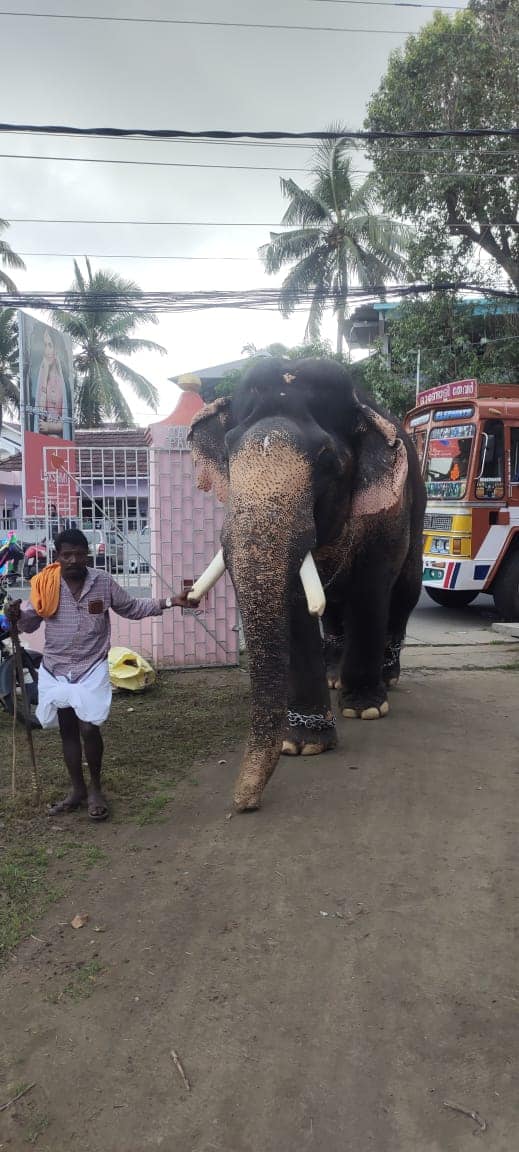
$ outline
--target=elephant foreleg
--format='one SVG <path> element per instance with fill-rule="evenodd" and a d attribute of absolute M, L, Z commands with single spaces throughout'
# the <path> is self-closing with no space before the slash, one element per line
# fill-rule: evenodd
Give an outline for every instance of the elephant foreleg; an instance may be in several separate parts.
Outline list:
<path fill-rule="evenodd" d="M 290 635 L 289 704 L 282 750 L 285 755 L 315 755 L 334 747 L 336 743 L 335 723 L 331 710 L 329 690 L 327 686 L 322 637 L 318 621 L 309 615 L 305 603 L 298 600 L 291 610 Z"/>

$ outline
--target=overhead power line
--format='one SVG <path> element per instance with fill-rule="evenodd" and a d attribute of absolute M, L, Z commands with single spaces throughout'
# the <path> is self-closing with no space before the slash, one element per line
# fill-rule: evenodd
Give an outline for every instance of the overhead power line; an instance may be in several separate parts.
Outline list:
<path fill-rule="evenodd" d="M 253 227 L 276 228 L 284 226 L 266 222 L 212 221 L 146 220 L 136 220 L 128 219 L 124 220 L 88 219 L 30 218 L 20 218 L 6 214 L 10 223 L 51 224 L 94 225 L 124 225 L 160 227 L 165 226 L 206 227 Z"/>
<path fill-rule="evenodd" d="M 287 167 L 283 165 L 270 166 L 258 165 L 242 165 L 168 161 L 139 160 L 97 157 L 61 156 L 38 154 L 0 153 L 0 159 L 7 159 L 37 161 L 68 162 L 105 165 L 197 169 L 216 169 L 228 171 L 246 171 L 293 172 L 312 174 L 308 167 Z M 471 178 L 500 179 L 509 175 L 515 175 L 516 171 L 483 172 L 479 170 L 441 171 L 441 177 Z M 408 176 L 429 175 L 428 171 L 424 169 L 403 170 L 399 168 L 399 174 Z M 373 169 L 359 168 L 354 171 L 354 175 L 370 175 Z"/>
<path fill-rule="evenodd" d="M 217 255 L 205 256 L 177 255 L 156 255 L 136 254 L 84 253 L 64 252 L 60 253 L 52 252 L 22 252 L 17 254 L 27 259 L 40 257 L 49 258 L 95 259 L 112 260 L 145 260 L 150 261 L 154 260 L 173 261 L 222 262 L 259 262 L 259 256 L 244 257 L 240 256 L 221 256 Z"/>
<path fill-rule="evenodd" d="M 409 8 L 417 10 L 426 10 L 431 9 L 435 10 L 466 11 L 465 7 L 438 3 L 434 4 L 411 2 L 411 0 L 310 0 L 310 2 L 318 3 L 339 4 L 351 6 L 376 6 L 384 8 L 398 7 L 399 8 Z"/>
<path fill-rule="evenodd" d="M 250 149 L 288 150 L 309 151 L 313 148 L 313 141 L 306 143 L 301 140 L 263 139 L 249 139 L 237 137 L 223 140 L 201 136 L 195 137 L 181 136 L 174 139 L 175 145 L 197 145 L 224 147 L 234 147 Z M 415 155 L 438 156 L 458 153 L 467 156 L 467 147 L 449 143 L 438 148 L 433 146 L 421 147 L 412 145 L 411 136 L 411 147 L 403 146 L 395 142 L 392 146 L 393 152 L 400 152 L 411 158 Z M 99 139 L 97 130 L 57 128 L 51 130 L 49 134 L 73 139 L 79 130 L 82 139 Z M 0 133 L 4 132 L 14 135 L 39 135 L 46 134 L 46 130 L 40 127 L 32 129 L 13 125 L 0 125 Z M 477 147 L 477 156 L 489 155 L 494 158 L 518 155 L 517 148 L 508 149 L 500 147 L 488 149 Z M 172 140 L 168 137 L 154 137 L 131 135 L 121 138 L 144 144 L 168 144 Z M 119 139 L 108 134 L 103 139 Z"/>
<path fill-rule="evenodd" d="M 425 129 L 404 131 L 316 130 L 295 131 L 277 130 L 267 130 L 263 131 L 247 130 L 238 131 L 217 129 L 202 130 L 117 128 L 113 127 L 91 128 L 57 125 L 14 124 L 0 121 L 0 132 L 11 133 L 82 136 L 101 138 L 164 139 L 168 140 L 189 139 L 202 141 L 213 140 L 224 142 L 235 140 L 273 141 L 286 140 L 322 140 L 351 139 L 368 141 L 449 138 L 476 139 L 490 137 L 508 137 L 519 140 L 519 127 L 493 127 L 462 129 Z"/>
<path fill-rule="evenodd" d="M 70 312 L 95 311 L 119 311 L 122 306 L 139 314 L 155 313 L 176 313 L 212 309 L 279 310 L 280 288 L 250 290 L 224 290 L 177 292 L 106 292 L 84 294 L 77 291 L 53 292 L 3 292 L 0 298 L 0 307 L 27 307 L 49 311 L 64 309 Z M 460 292 L 482 293 L 492 298 L 519 301 L 519 295 L 512 291 L 461 281 L 407 285 L 374 285 L 368 288 L 350 288 L 346 295 L 348 300 L 361 301 L 392 297 L 407 297 L 433 293 Z M 324 290 L 320 292 L 291 293 L 293 303 L 299 307 L 307 307 L 317 296 L 325 304 L 336 303 L 336 293 Z M 287 292 L 282 294 L 286 302 Z"/>
<path fill-rule="evenodd" d="M 181 227 L 242 228 L 260 227 L 275 230 L 282 228 L 291 228 L 291 225 L 273 224 L 268 222 L 236 221 L 146 220 L 125 219 L 127 220 L 40 218 L 21 218 L 6 214 L 10 223 L 81 225 L 111 226 L 120 225 L 128 225 L 142 227 L 166 227 L 170 226 Z M 511 220 L 478 221 L 480 220 L 450 225 L 449 228 L 464 228 L 477 226 L 481 228 L 504 227 L 514 230 L 519 229 L 519 224 Z"/>
<path fill-rule="evenodd" d="M 165 17 L 142 17 L 84 14 L 73 14 L 50 12 L 16 12 L 8 10 L 0 10 L 0 17 L 78 22 L 110 23 L 142 26 L 142 25 L 231 28 L 240 29 L 315 32 L 347 34 L 376 34 L 404 36 L 415 30 L 408 29 L 366 28 L 354 27 L 268 23 L 186 19 Z"/>
<path fill-rule="evenodd" d="M 43 160 L 58 162 L 136 166 L 176 168 L 217 169 L 229 171 L 263 171 L 276 172 L 285 171 L 303 173 L 309 170 L 304 167 L 288 167 L 277 165 L 272 166 L 258 165 L 227 164 L 188 162 L 122 159 L 114 158 L 63 156 L 55 156 L 39 154 L 24 154 L 0 153 L 0 159 L 21 159 L 34 161 Z"/>

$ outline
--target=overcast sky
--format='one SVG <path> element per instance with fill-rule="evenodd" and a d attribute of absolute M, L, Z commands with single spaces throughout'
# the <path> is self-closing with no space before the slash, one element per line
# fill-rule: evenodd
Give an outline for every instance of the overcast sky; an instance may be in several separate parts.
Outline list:
<path fill-rule="evenodd" d="M 9 0 L 9 10 L 93 15 L 311 25 L 312 31 L 251 29 L 98 22 L 0 16 L 2 121 L 139 128 L 319 130 L 338 120 L 353 128 L 361 128 L 368 100 L 386 70 L 389 54 L 432 17 L 432 10 L 342 3 L 332 0 L 153 0 Z M 312 148 L 143 142 L 0 135 L 0 152 L 16 154 L 16 159 L 0 158 L 0 217 L 218 221 L 243 222 L 247 227 L 202 227 L 12 223 L 7 239 L 24 257 L 28 271 L 14 274 L 19 289 L 62 290 L 70 285 L 73 271 L 70 257 L 36 257 L 33 253 L 96 253 L 92 266 L 111 268 L 149 290 L 243 289 L 273 286 L 257 258 L 257 248 L 280 221 L 284 208 L 278 177 L 286 173 L 304 184 Z M 167 347 L 167 356 L 140 355 L 131 362 L 159 386 L 162 416 L 172 409 L 177 391 L 167 377 L 239 357 L 244 343 L 299 343 L 304 336 L 305 316 L 283 320 L 278 313 L 221 311 L 161 317 L 159 325 L 141 332 Z M 185 167 L 139 167 L 19 158 L 21 154 L 174 162 L 178 164 L 267 166 L 272 171 Z M 141 403 L 128 396 L 138 423 L 148 422 Z M 371 30 L 345 33 L 314 30 L 318 25 Z M 151 258 L 167 255 L 210 259 L 168 260 Z M 324 334 L 333 335 L 333 322 L 327 323 Z M 357 167 L 367 168 L 361 152 Z"/>

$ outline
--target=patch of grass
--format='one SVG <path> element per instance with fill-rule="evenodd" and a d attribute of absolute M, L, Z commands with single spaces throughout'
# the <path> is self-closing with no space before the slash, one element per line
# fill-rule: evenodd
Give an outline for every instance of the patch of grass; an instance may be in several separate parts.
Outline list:
<path fill-rule="evenodd" d="M 50 1123 L 50 1119 L 47 1113 L 42 1112 L 33 1115 L 29 1124 L 25 1127 L 24 1134 L 25 1140 L 30 1144 L 36 1144 L 38 1139 L 47 1129 Z"/>
<path fill-rule="evenodd" d="M 62 887 L 54 884 L 49 876 L 49 869 L 54 861 L 66 860 L 70 867 L 70 876 L 78 877 L 94 866 L 106 862 L 109 858 L 105 852 L 96 845 L 69 840 L 56 843 L 50 839 L 49 832 L 45 829 L 39 842 L 33 831 L 29 830 L 28 835 L 22 844 L 22 830 L 13 837 L 13 828 L 8 828 L 7 841 L 0 851 L 0 961 L 29 930 L 34 920 L 42 915 L 49 905 L 62 895 Z"/>
<path fill-rule="evenodd" d="M 83 963 L 76 971 L 73 977 L 63 989 L 57 999 L 59 1000 L 65 997 L 77 1002 L 88 997 L 92 994 L 97 978 L 104 969 L 100 962 L 94 959 Z"/>
<path fill-rule="evenodd" d="M 170 800 L 169 796 L 163 794 L 157 793 L 146 800 L 141 804 L 135 821 L 142 826 L 151 823 L 159 822 L 165 818 L 165 809 Z"/>
<path fill-rule="evenodd" d="M 29 929 L 34 918 L 41 915 L 53 900 L 60 895 L 59 891 L 48 886 L 47 881 L 49 857 L 44 846 L 18 843 L 5 849 L 0 853 L 0 959 L 8 952 Z"/>
<path fill-rule="evenodd" d="M 197 784 L 193 773 L 196 763 L 210 757 L 218 759 L 242 740 L 247 727 L 249 686 L 247 677 L 239 668 L 160 673 L 156 684 L 141 695 L 131 697 L 132 712 L 128 712 L 130 696 L 123 692 L 115 694 L 111 715 L 104 732 L 105 746 L 103 784 L 117 820 L 142 825 L 167 818 L 175 787 L 181 779 Z M 42 810 L 35 810 L 28 753 L 23 728 L 17 731 L 17 795 L 13 802 L 10 797 L 10 755 L 12 724 L 10 718 L 0 710 L 0 822 L 3 847 L 0 851 L 0 959 L 22 938 L 52 901 L 68 890 L 84 870 L 106 861 L 105 853 L 90 839 L 95 835 L 83 812 L 65 819 L 66 839 L 51 832 L 45 810 L 48 803 L 66 794 L 67 781 L 59 735 L 56 731 L 34 731 L 34 744 L 44 792 Z"/>

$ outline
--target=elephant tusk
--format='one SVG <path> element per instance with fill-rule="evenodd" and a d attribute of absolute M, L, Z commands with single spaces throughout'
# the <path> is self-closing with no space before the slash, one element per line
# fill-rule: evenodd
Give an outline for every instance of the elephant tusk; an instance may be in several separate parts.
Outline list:
<path fill-rule="evenodd" d="M 206 569 L 194 584 L 186 596 L 188 600 L 199 600 L 210 591 L 225 572 L 225 563 L 223 555 L 223 550 L 219 550 Z"/>
<path fill-rule="evenodd" d="M 323 616 L 326 604 L 326 600 L 324 590 L 311 552 L 308 552 L 300 569 L 300 576 L 306 596 L 309 613 L 313 615 Z"/>

